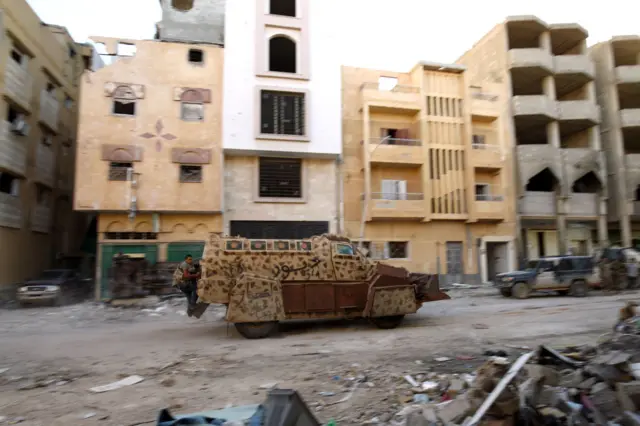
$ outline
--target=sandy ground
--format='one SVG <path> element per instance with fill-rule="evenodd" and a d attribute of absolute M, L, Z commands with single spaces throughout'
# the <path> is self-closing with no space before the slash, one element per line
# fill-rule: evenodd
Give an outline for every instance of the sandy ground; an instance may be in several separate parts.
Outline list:
<path fill-rule="evenodd" d="M 125 425 L 153 424 L 160 409 L 168 408 L 179 414 L 263 402 L 266 392 L 261 386 L 276 382 L 280 388 L 297 389 L 322 423 L 334 418 L 341 425 L 387 420 L 405 401 L 408 386 L 401 377 L 406 374 L 451 373 L 472 372 L 485 358 L 482 354 L 485 350 L 506 348 L 513 359 L 520 352 L 508 346 L 541 344 L 568 345 L 594 342 L 598 335 L 610 331 L 618 310 L 626 300 L 638 299 L 638 292 L 606 297 L 596 293 L 586 298 L 543 296 L 525 300 L 505 299 L 491 289 L 451 291 L 452 300 L 425 304 L 419 313 L 407 318 L 402 326 L 394 330 L 378 330 L 364 321 L 304 322 L 282 324 L 279 335 L 263 340 L 246 340 L 222 321 L 223 311 L 220 307 L 210 308 L 200 320 L 186 318 L 181 298 L 155 309 L 116 309 L 93 303 L 56 308 L 0 310 L 0 424 L 43 425 Z M 89 393 L 89 388 L 110 383 L 133 374 L 144 377 L 144 381 L 135 385 L 99 394 Z M 334 403 L 347 395 L 355 382 L 354 378 L 365 380 L 346 402 Z M 450 357 L 450 361 L 436 362 L 434 357 Z M 332 392 L 336 395 L 323 396 L 320 392 Z"/>

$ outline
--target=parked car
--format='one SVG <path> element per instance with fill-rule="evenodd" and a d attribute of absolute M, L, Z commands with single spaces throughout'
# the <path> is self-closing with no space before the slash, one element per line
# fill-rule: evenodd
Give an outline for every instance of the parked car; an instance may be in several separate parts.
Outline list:
<path fill-rule="evenodd" d="M 595 285 L 599 279 L 596 265 L 593 258 L 588 256 L 556 256 L 530 260 L 524 270 L 498 274 L 495 285 L 503 296 L 524 299 L 534 292 L 539 291 L 555 291 L 563 295 L 570 294 L 577 297 L 583 297 L 587 295 L 589 288 Z"/>
<path fill-rule="evenodd" d="M 70 269 L 53 269 L 51 270 L 46 270 L 36 279 L 26 281 L 17 291 L 17 299 L 20 305 L 39 304 L 46 304 L 61 305 L 68 302 L 79 301 L 87 297 L 92 292 L 90 280 L 82 280 L 75 271 Z"/>

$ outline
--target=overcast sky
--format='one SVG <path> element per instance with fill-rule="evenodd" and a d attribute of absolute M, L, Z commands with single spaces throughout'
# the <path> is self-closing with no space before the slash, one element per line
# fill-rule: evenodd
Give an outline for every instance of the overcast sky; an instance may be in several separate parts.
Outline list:
<path fill-rule="evenodd" d="M 639 0 L 609 0 L 599 1 L 577 0 L 340 0 L 308 0 L 334 5 L 338 14 L 335 22 L 330 24 L 342 35 L 344 42 L 337 46 L 342 63 L 346 65 L 405 71 L 420 60 L 439 62 L 452 62 L 495 25 L 509 15 L 536 15 L 548 23 L 577 22 L 590 32 L 589 45 L 606 40 L 615 35 L 640 34 Z M 44 22 L 66 26 L 77 41 L 85 41 L 92 35 L 140 39 L 153 38 L 156 23 L 161 17 L 159 0 L 27 0 Z M 226 0 L 231 1 L 256 1 L 252 0 Z"/>

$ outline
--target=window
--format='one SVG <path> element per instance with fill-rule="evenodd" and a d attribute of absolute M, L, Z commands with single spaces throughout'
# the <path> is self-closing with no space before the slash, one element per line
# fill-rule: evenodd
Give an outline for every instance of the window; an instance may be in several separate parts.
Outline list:
<path fill-rule="evenodd" d="M 26 64 L 26 55 L 18 49 L 14 47 L 14 48 L 11 49 L 11 51 L 10 55 L 13 60 L 13 61 L 22 66 Z"/>
<path fill-rule="evenodd" d="M 45 91 L 51 95 L 53 95 L 55 92 L 56 87 L 53 83 L 49 82 L 48 82 L 46 86 L 46 87 Z"/>
<path fill-rule="evenodd" d="M 296 0 L 270 0 L 270 14 L 275 15 L 285 16 L 292 17 L 296 17 Z"/>
<path fill-rule="evenodd" d="M 407 192 L 406 181 L 402 180 L 382 180 L 381 186 L 382 188 L 382 192 L 380 195 L 379 199 L 390 200 L 407 200 Z"/>
<path fill-rule="evenodd" d="M 14 123 L 19 117 L 20 115 L 18 111 L 12 106 L 11 105 L 7 105 L 7 114 L 6 121 L 10 123 Z"/>
<path fill-rule="evenodd" d="M 8 173 L 0 172 L 0 192 L 14 196 L 19 196 L 19 182 L 20 182 L 18 178 Z"/>
<path fill-rule="evenodd" d="M 289 135 L 296 135 L 300 136 L 305 135 L 305 94 L 301 93 L 293 93 L 270 91 L 262 90 L 261 95 L 261 134 Z"/>
<path fill-rule="evenodd" d="M 269 41 L 269 71 L 288 73 L 296 73 L 296 42 L 288 37 L 284 36 L 274 36 Z"/>
<path fill-rule="evenodd" d="M 114 101 L 113 104 L 113 114 L 117 115 L 134 116 L 136 111 L 136 95 L 130 87 L 126 86 L 121 86 L 116 88 L 113 94 Z"/>
<path fill-rule="evenodd" d="M 46 207 L 50 205 L 51 194 L 51 190 L 41 185 L 37 185 L 36 190 L 36 201 L 39 206 L 43 206 Z"/>
<path fill-rule="evenodd" d="M 180 165 L 180 182 L 187 183 L 202 182 L 202 166 L 186 165 Z"/>
<path fill-rule="evenodd" d="M 387 242 L 389 256 L 388 257 L 392 259 L 404 259 L 408 258 L 408 242 L 392 242 Z"/>
<path fill-rule="evenodd" d="M 476 200 L 489 200 L 491 196 L 490 193 L 490 188 L 489 184 L 476 184 L 475 187 L 475 194 Z"/>
<path fill-rule="evenodd" d="M 64 105 L 66 109 L 72 109 L 74 103 L 72 98 L 68 96 L 65 97 Z"/>
<path fill-rule="evenodd" d="M 342 255 L 348 255 L 352 256 L 356 254 L 355 253 L 353 248 L 354 247 L 349 244 L 337 244 L 337 254 Z"/>
<path fill-rule="evenodd" d="M 187 11 L 191 10 L 193 7 L 194 0 L 171 0 L 171 5 L 173 9 L 184 12 Z"/>
<path fill-rule="evenodd" d="M 486 140 L 485 135 L 478 135 L 474 134 L 472 137 L 472 144 L 473 148 L 477 149 L 481 149 L 485 147 L 483 146 L 486 145 Z"/>
<path fill-rule="evenodd" d="M 188 54 L 188 61 L 191 63 L 198 64 L 202 64 L 204 61 L 204 54 L 202 50 L 198 49 L 189 49 Z"/>
<path fill-rule="evenodd" d="M 182 120 L 187 121 L 204 121 L 204 104 L 200 103 L 181 102 L 181 116 Z"/>
<path fill-rule="evenodd" d="M 133 168 L 133 164 L 129 163 L 111 162 L 109 168 L 109 180 L 114 181 L 126 181 L 128 177 L 128 170 Z"/>
<path fill-rule="evenodd" d="M 267 198 L 302 198 L 302 189 L 301 185 L 302 177 L 302 159 L 274 158 L 259 158 L 259 196 Z"/>

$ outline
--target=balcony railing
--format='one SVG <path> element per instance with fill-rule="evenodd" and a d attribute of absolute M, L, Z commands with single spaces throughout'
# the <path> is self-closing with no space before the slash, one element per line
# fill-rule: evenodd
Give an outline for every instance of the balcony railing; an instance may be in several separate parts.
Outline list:
<path fill-rule="evenodd" d="M 497 202 L 504 201 L 504 196 L 500 195 L 492 194 L 475 194 L 475 197 L 476 201 L 495 201 Z"/>
<path fill-rule="evenodd" d="M 635 128 L 640 127 L 640 107 L 635 109 L 623 109 L 619 111 L 621 123 L 622 128 Z"/>
<path fill-rule="evenodd" d="M 0 193 L 0 226 L 12 228 L 22 228 L 22 209 L 20 197 L 1 192 Z"/>
<path fill-rule="evenodd" d="M 554 70 L 553 62 L 553 58 L 551 54 L 548 50 L 540 48 L 517 48 L 509 50 L 509 68 L 538 68 L 543 69 L 550 73 Z"/>
<path fill-rule="evenodd" d="M 370 138 L 370 143 L 378 145 L 383 145 L 392 146 L 396 145 L 403 146 L 421 146 L 422 144 L 420 139 L 402 138 L 389 138 L 385 137 L 383 138 Z"/>
<path fill-rule="evenodd" d="M 41 93 L 40 102 L 40 121 L 50 128 L 51 130 L 56 131 L 58 130 L 58 125 L 59 103 L 55 97 L 46 91 L 43 90 Z"/>
<path fill-rule="evenodd" d="M 571 193 L 568 202 L 567 210 L 569 215 L 581 217 L 587 216 L 592 217 L 598 215 L 599 200 L 598 194 L 592 193 Z"/>
<path fill-rule="evenodd" d="M 4 121 L 0 124 L 0 167 L 7 169 L 14 172 L 19 175 L 24 176 L 26 173 L 27 149 L 27 137 L 15 134 L 11 129 L 12 124 Z"/>
<path fill-rule="evenodd" d="M 472 148 L 475 150 L 484 150 L 491 151 L 500 152 L 500 148 L 499 146 L 494 144 L 480 143 L 472 143 Z"/>
<path fill-rule="evenodd" d="M 25 68 L 11 59 L 6 60 L 5 83 L 5 94 L 10 98 L 16 101 L 26 108 L 29 108 L 32 98 L 32 94 L 33 80 L 31 76 Z"/>
<path fill-rule="evenodd" d="M 413 220 L 425 218 L 426 212 L 424 201 L 424 195 L 420 193 L 372 193 L 368 209 L 369 214 L 372 219 L 400 219 Z"/>
<path fill-rule="evenodd" d="M 374 200 L 424 200 L 424 194 L 420 193 L 384 193 L 380 192 L 378 193 L 371 193 L 371 199 Z"/>
<path fill-rule="evenodd" d="M 555 192 L 544 192 L 526 191 L 524 195 L 520 200 L 519 205 L 519 214 L 526 216 L 555 216 L 557 211 L 556 204 L 556 196 Z"/>
<path fill-rule="evenodd" d="M 632 65 L 630 66 L 619 66 L 615 68 L 617 81 L 619 84 L 640 83 L 640 65 Z"/>
<path fill-rule="evenodd" d="M 362 83 L 361 90 L 373 90 L 382 92 L 403 93 L 420 93 L 420 88 L 416 86 L 402 85 L 395 85 L 388 89 L 383 88 L 379 83 L 371 82 Z"/>
<path fill-rule="evenodd" d="M 361 87 L 361 91 L 364 103 L 369 103 L 373 110 L 378 107 L 389 108 L 397 108 L 399 111 L 404 110 L 409 110 L 416 111 L 420 109 L 421 103 L 420 88 L 415 86 L 400 85 L 396 85 L 387 89 L 377 83 L 364 83 Z"/>

